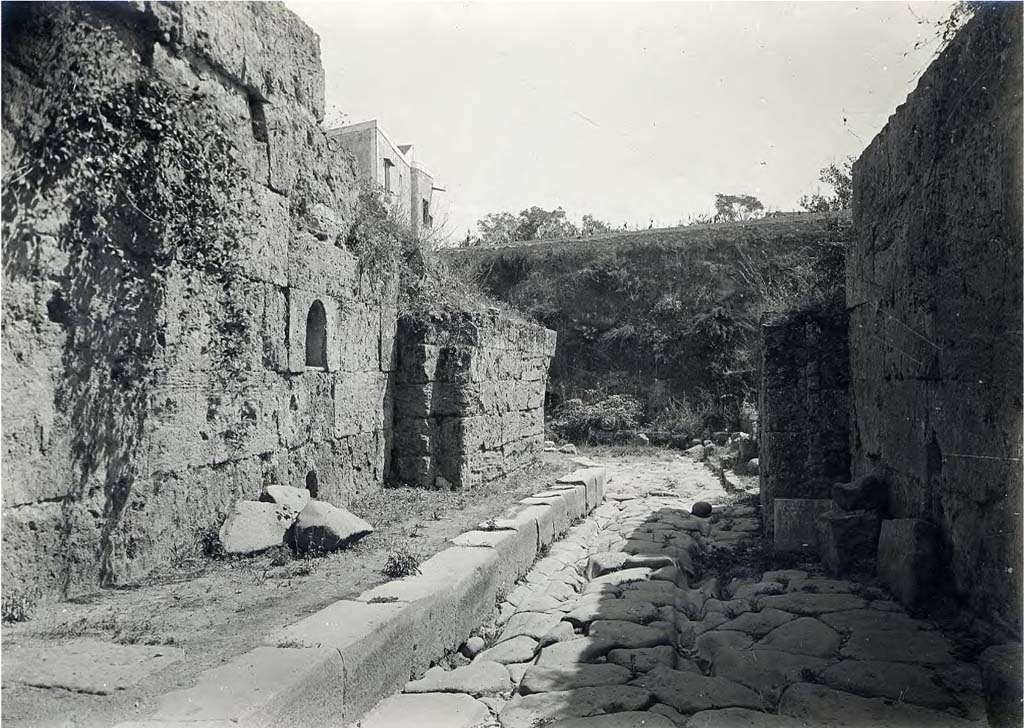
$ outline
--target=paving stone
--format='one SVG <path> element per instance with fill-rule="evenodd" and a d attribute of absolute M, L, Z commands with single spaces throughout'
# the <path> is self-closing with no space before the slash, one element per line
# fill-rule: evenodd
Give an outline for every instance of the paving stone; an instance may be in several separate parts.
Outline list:
<path fill-rule="evenodd" d="M 842 648 L 841 655 L 848 658 L 867 660 L 919 663 L 946 663 L 952 661 L 949 641 L 941 634 L 934 631 L 908 630 L 858 630 L 854 629 Z"/>
<path fill-rule="evenodd" d="M 823 578 L 805 578 L 790 580 L 786 586 L 784 591 L 791 592 L 823 593 L 859 593 L 862 589 L 861 585 L 851 581 Z"/>
<path fill-rule="evenodd" d="M 675 724 L 663 716 L 657 715 L 650 712 L 627 711 L 598 716 L 560 720 L 550 724 L 546 724 L 544 728 L 674 728 Z"/>
<path fill-rule="evenodd" d="M 747 612 L 721 625 L 718 629 L 744 632 L 756 637 L 764 636 L 779 626 L 795 619 L 796 615 L 773 608 L 767 608 L 757 612 Z"/>
<path fill-rule="evenodd" d="M 510 663 L 505 666 L 508 672 L 513 685 L 518 685 L 522 679 L 527 669 L 533 665 L 533 663 L 528 662 L 526 663 Z"/>
<path fill-rule="evenodd" d="M 926 622 L 913 619 L 902 613 L 895 613 L 866 609 L 858 609 L 824 614 L 819 617 L 821 621 L 840 632 L 849 632 L 853 630 L 925 630 L 932 629 L 932 625 Z"/>
<path fill-rule="evenodd" d="M 767 571 L 762 574 L 761 581 L 766 582 L 772 581 L 783 582 L 787 582 L 794 579 L 806 579 L 809 575 L 807 571 L 794 569 L 784 569 L 780 570 L 775 570 Z"/>
<path fill-rule="evenodd" d="M 613 711 L 627 712 L 644 710 L 653 703 L 653 695 L 647 690 L 636 686 L 618 685 L 575 689 L 515 696 L 506 704 L 499 715 L 502 728 L 534 728 L 543 721 L 600 715 Z"/>
<path fill-rule="evenodd" d="M 673 583 L 665 581 L 645 581 L 631 583 L 623 586 L 619 593 L 623 599 L 648 602 L 657 607 L 668 606 L 675 606 L 678 588 Z"/>
<path fill-rule="evenodd" d="M 724 649 L 744 650 L 753 644 L 753 639 L 745 633 L 741 632 L 716 630 L 707 632 L 695 638 L 695 652 L 705 663 L 713 663 L 718 653 Z"/>
<path fill-rule="evenodd" d="M 828 726 L 832 728 L 864 728 L 868 726 L 911 728 L 966 728 L 975 724 L 945 713 L 879 698 L 866 698 L 816 684 L 798 683 L 786 688 L 779 705 L 779 713 L 799 718 L 815 726 Z"/>
<path fill-rule="evenodd" d="M 863 608 L 867 605 L 864 599 L 848 594 L 787 593 L 781 595 L 761 596 L 756 599 L 756 606 L 761 609 L 770 607 L 803 615 L 814 615 L 832 612 Z"/>
<path fill-rule="evenodd" d="M 620 620 L 597 620 L 591 623 L 588 634 L 594 638 L 612 642 L 616 647 L 625 648 L 637 648 L 671 644 L 674 638 L 673 629 L 662 629 L 655 626 L 644 626 L 632 622 Z"/>
<path fill-rule="evenodd" d="M 943 709 L 958 704 L 956 698 L 937 684 L 935 672 L 913 664 L 864 660 L 843 660 L 823 671 L 820 676 L 823 683 L 830 687 L 863 696 L 886 698 L 928 707 Z"/>
<path fill-rule="evenodd" d="M 592 579 L 588 585 L 587 591 L 590 591 L 590 586 L 619 586 L 630 582 L 643 581 L 648 579 L 653 569 L 642 567 L 638 568 L 626 569 L 614 572 Z"/>
<path fill-rule="evenodd" d="M 183 658 L 185 654 L 181 648 L 164 646 L 121 645 L 90 639 L 77 639 L 59 645 L 25 646 L 4 650 L 3 682 L 9 681 L 42 688 L 55 688 L 87 694 L 107 695 L 125 689 L 152 674 Z"/>
<path fill-rule="evenodd" d="M 724 600 L 712 598 L 707 600 L 704 605 L 703 612 L 705 615 L 712 612 L 718 612 L 722 613 L 731 619 L 751 610 L 749 601 L 741 598 L 728 600 Z"/>
<path fill-rule="evenodd" d="M 688 714 L 710 709 L 730 707 L 762 708 L 762 702 L 756 693 L 737 683 L 721 677 L 708 677 L 687 672 L 658 668 L 633 680 L 631 684 L 646 688 L 651 691 L 657 700 L 684 714 Z"/>
<path fill-rule="evenodd" d="M 538 645 L 537 640 L 527 636 L 520 636 L 500 643 L 481 652 L 474 658 L 474 662 L 481 661 L 492 661 L 504 664 L 523 662 L 527 662 L 533 659 Z"/>
<path fill-rule="evenodd" d="M 478 698 L 478 701 L 486 705 L 493 715 L 497 715 L 507 702 L 506 699 L 494 696 L 485 696 Z"/>
<path fill-rule="evenodd" d="M 646 624 L 659 618 L 658 610 L 652 603 L 630 599 L 617 599 L 611 598 L 580 605 L 563 618 L 577 626 L 584 626 L 596 620 L 620 620 Z"/>
<path fill-rule="evenodd" d="M 742 708 L 727 708 L 719 710 L 701 711 L 691 716 L 686 724 L 686 728 L 813 728 L 808 724 L 793 717 L 776 715 L 759 711 Z"/>
<path fill-rule="evenodd" d="M 467 695 L 436 693 L 402 694 L 393 696 L 383 701 L 369 714 L 360 721 L 360 728 L 481 728 L 491 720 L 491 714 L 486 705 Z"/>
<path fill-rule="evenodd" d="M 905 613 L 905 610 L 901 604 L 892 600 L 873 600 L 869 602 L 868 608 L 872 609 L 889 612 Z"/>
<path fill-rule="evenodd" d="M 624 649 L 620 648 L 611 650 L 607 656 L 608 662 L 639 672 L 647 672 L 657 667 L 676 668 L 676 653 L 672 647 L 665 645 L 661 646 L 631 649 Z"/>
<path fill-rule="evenodd" d="M 404 693 L 463 693 L 477 696 L 507 692 L 510 688 L 510 679 L 506 666 L 492 661 L 480 661 L 449 671 L 436 667 L 427 671 L 421 679 L 407 682 Z"/>
<path fill-rule="evenodd" d="M 718 652 L 712 670 L 713 675 L 727 678 L 751 688 L 761 695 L 777 698 L 788 685 L 808 680 L 811 675 L 816 676 L 833 662 L 827 659 L 770 650 L 740 650 L 725 648 Z"/>
<path fill-rule="evenodd" d="M 545 612 L 559 607 L 564 602 L 548 594 L 535 592 L 521 602 L 516 611 L 519 612 Z"/>
<path fill-rule="evenodd" d="M 810 617 L 802 617 L 781 625 L 769 633 L 755 645 L 754 649 L 765 648 L 784 652 L 821 657 L 833 657 L 840 647 L 841 639 L 839 633 L 818 620 Z"/>
<path fill-rule="evenodd" d="M 576 639 L 578 636 L 570 623 L 565 621 L 561 621 L 547 633 L 541 637 L 539 643 L 542 648 L 555 643 Z"/>
<path fill-rule="evenodd" d="M 675 604 L 676 608 L 684 612 L 692 619 L 698 619 L 703 615 L 704 605 L 710 596 L 702 590 L 689 588 L 687 589 L 681 589 L 676 592 L 676 597 Z"/>
<path fill-rule="evenodd" d="M 769 595 L 785 593 L 786 589 L 782 583 L 777 581 L 763 581 L 753 583 L 740 585 L 731 591 L 732 598 L 752 599 L 763 594 Z"/>
<path fill-rule="evenodd" d="M 683 728 L 687 725 L 688 717 L 674 709 L 662 703 L 657 703 L 650 708 L 648 712 L 657 714 L 666 718 L 670 721 L 672 725 L 679 728 Z"/>
<path fill-rule="evenodd" d="M 524 635 L 538 640 L 545 635 L 561 621 L 561 614 L 517 611 L 509 620 L 500 636 L 499 643 L 520 636 Z"/>
<path fill-rule="evenodd" d="M 542 666 L 557 666 L 570 668 L 578 663 L 591 663 L 600 661 L 613 649 L 618 646 L 614 642 L 588 637 L 552 644 L 541 651 L 536 664 Z"/>
<path fill-rule="evenodd" d="M 681 571 L 676 565 L 666 566 L 656 569 L 651 575 L 651 580 L 670 582 L 676 584 L 686 585 L 686 577 L 685 572 Z"/>
<path fill-rule="evenodd" d="M 580 664 L 568 669 L 561 667 L 548 667 L 533 665 L 526 670 L 519 687 L 519 693 L 523 695 L 535 693 L 570 690 L 581 688 L 608 685 L 622 685 L 628 683 L 632 676 L 630 670 L 617 664 Z"/>
<path fill-rule="evenodd" d="M 628 555 L 619 550 L 615 552 L 605 552 L 592 555 L 588 559 L 585 573 L 590 580 L 597 577 L 623 569 L 627 560 Z"/>

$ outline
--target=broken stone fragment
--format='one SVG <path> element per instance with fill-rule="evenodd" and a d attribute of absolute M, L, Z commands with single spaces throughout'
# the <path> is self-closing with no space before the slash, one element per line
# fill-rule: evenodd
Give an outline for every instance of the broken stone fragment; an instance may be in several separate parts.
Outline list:
<path fill-rule="evenodd" d="M 273 503 L 290 507 L 296 514 L 300 513 L 310 500 L 310 493 L 307 489 L 275 484 L 266 486 L 260 496 L 259 501 L 264 502 Z"/>
<path fill-rule="evenodd" d="M 253 501 L 238 501 L 219 530 L 219 537 L 224 553 L 232 555 L 253 554 L 284 543 L 286 533 L 295 520 L 298 513 L 286 505 Z"/>
<path fill-rule="evenodd" d="M 578 450 L 576 446 L 572 444 L 567 444 L 559 447 L 559 452 L 565 454 L 576 455 L 578 454 Z"/>
<path fill-rule="evenodd" d="M 297 551 L 301 553 L 312 551 L 331 551 L 350 544 L 372 533 L 373 529 L 370 524 L 346 510 L 321 501 L 311 500 L 299 514 L 291 531 L 292 541 Z"/>
<path fill-rule="evenodd" d="M 884 510 L 887 505 L 888 496 L 886 482 L 874 475 L 866 475 L 847 483 L 837 483 L 833 485 L 832 492 L 833 500 L 838 508 L 845 511 L 866 510 Z"/>

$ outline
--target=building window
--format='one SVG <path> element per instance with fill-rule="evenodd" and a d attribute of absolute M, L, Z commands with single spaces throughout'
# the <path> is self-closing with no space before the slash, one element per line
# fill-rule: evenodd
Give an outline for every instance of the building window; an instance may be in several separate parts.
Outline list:
<path fill-rule="evenodd" d="M 425 227 L 432 227 L 432 218 L 430 214 L 430 205 L 429 201 L 424 199 L 422 202 L 422 220 Z"/>
<path fill-rule="evenodd" d="M 326 330 L 326 317 L 324 305 L 317 299 L 311 306 L 307 315 L 305 346 L 305 363 L 307 367 L 326 368 L 327 362 L 326 345 L 327 341 Z"/>
<path fill-rule="evenodd" d="M 392 192 L 392 168 L 394 167 L 394 163 L 390 159 L 386 158 L 384 160 L 384 190 L 389 193 Z"/>

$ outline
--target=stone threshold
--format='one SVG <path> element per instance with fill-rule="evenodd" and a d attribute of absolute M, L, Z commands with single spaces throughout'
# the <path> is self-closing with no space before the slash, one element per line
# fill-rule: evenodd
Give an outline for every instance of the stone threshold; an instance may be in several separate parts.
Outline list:
<path fill-rule="evenodd" d="M 263 645 L 199 675 L 193 687 L 163 694 L 150 718 L 120 723 L 117 728 L 143 727 L 298 726 L 346 725 L 355 722 L 382 699 L 402 690 L 412 675 L 420 674 L 447 652 L 457 649 L 479 625 L 492 615 L 499 597 L 530 571 L 539 554 L 604 501 L 607 474 L 605 468 L 586 467 L 558 479 L 555 484 L 526 499 L 509 517 L 491 520 L 451 540 L 453 545 L 420 564 L 419 573 L 377 586 L 352 599 L 343 599 L 266 637 Z"/>

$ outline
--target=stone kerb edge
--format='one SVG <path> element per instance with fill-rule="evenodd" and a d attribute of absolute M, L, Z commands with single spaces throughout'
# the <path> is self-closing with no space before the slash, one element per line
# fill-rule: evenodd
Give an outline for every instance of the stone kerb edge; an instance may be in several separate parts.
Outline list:
<path fill-rule="evenodd" d="M 160 699 L 159 706 L 187 704 L 190 711 L 161 708 L 150 718 L 118 724 L 117 728 L 213 725 L 210 720 L 258 725 L 278 725 L 280 720 L 296 720 L 306 698 L 319 708 L 315 714 L 352 724 L 380 700 L 400 690 L 413 672 L 425 670 L 432 660 L 457 647 L 493 610 L 499 593 L 508 591 L 531 567 L 542 549 L 564 533 L 576 518 L 586 516 L 604 500 L 606 469 L 585 467 L 561 478 L 539 498 L 530 498 L 510 518 L 496 519 L 493 530 L 470 530 L 452 540 L 453 545 L 422 563 L 419 574 L 378 585 L 352 599 L 341 600 L 266 637 L 263 645 L 199 676 L 194 687 L 169 693 Z M 335 665 L 329 685 L 284 679 L 269 679 L 255 713 L 250 694 L 222 690 L 217 683 L 220 672 L 243 681 L 252 671 L 254 662 L 285 665 L 277 656 L 299 654 L 332 656 Z"/>

